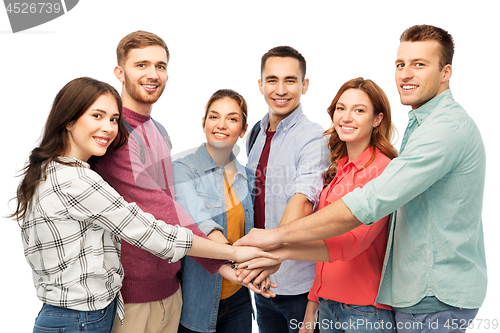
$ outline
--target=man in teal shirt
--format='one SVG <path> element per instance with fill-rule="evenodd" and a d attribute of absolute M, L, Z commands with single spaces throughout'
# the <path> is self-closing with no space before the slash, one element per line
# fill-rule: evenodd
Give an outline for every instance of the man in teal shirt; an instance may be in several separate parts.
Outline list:
<path fill-rule="evenodd" d="M 480 134 L 474 122 L 453 98 L 449 87 L 454 49 L 452 36 L 442 29 L 427 25 L 410 27 L 401 36 L 396 63 L 396 81 L 402 104 L 411 106 L 408 125 L 402 141 L 399 157 L 393 160 L 379 177 L 314 214 L 271 230 L 254 230 L 238 243 L 262 246 L 276 246 L 283 243 L 298 243 L 334 237 L 362 224 L 371 224 L 394 211 L 382 277 L 377 302 L 391 305 L 395 309 L 398 332 L 455 332 L 464 331 L 473 321 L 485 297 L 487 280 L 481 213 L 482 209 L 485 171 L 485 152 Z"/>

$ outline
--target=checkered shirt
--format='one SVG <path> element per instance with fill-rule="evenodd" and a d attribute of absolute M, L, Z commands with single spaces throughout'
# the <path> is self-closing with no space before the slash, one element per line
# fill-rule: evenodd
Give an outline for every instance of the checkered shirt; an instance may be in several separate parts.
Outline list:
<path fill-rule="evenodd" d="M 123 321 L 124 311 L 120 290 L 124 274 L 120 259 L 121 238 L 133 245 L 151 252 L 159 257 L 175 262 L 184 256 L 192 244 L 192 230 L 157 221 L 152 215 L 144 212 L 134 203 L 128 203 L 106 182 L 84 162 L 72 158 L 64 157 L 61 161 L 78 164 L 73 166 L 51 161 L 47 167 L 45 180 L 40 183 L 32 201 L 31 211 L 23 223 L 22 236 L 25 257 L 31 267 L 38 298 L 43 302 L 51 305 L 83 311 L 91 311 L 104 308 L 118 296 L 118 317 Z"/>

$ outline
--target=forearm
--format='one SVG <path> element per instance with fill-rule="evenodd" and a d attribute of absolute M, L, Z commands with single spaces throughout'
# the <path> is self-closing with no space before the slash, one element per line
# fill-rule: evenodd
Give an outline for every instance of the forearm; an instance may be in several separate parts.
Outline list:
<path fill-rule="evenodd" d="M 297 193 L 292 196 L 286 207 L 280 222 L 280 226 L 288 224 L 290 222 L 309 215 L 312 214 L 312 204 L 305 195 L 300 193 Z"/>
<path fill-rule="evenodd" d="M 276 233 L 277 243 L 298 243 L 322 240 L 338 236 L 362 224 L 351 212 L 348 207 L 344 204 L 342 200 L 338 200 L 311 215 L 304 217 L 286 224 L 277 228 Z"/>
<path fill-rule="evenodd" d="M 212 241 L 224 244 L 228 243 L 228 241 L 227 239 L 220 230 L 215 230 L 206 236 Z"/>
<path fill-rule="evenodd" d="M 329 262 L 330 258 L 328 249 L 323 239 L 318 241 L 309 242 L 303 243 L 286 243 L 283 247 L 269 252 L 279 255 L 280 261 L 287 260 L 305 261 L 316 262 Z"/>
<path fill-rule="evenodd" d="M 235 260 L 235 251 L 233 247 L 225 244 L 214 241 L 209 240 L 193 235 L 192 247 L 188 250 L 187 255 L 192 256 L 208 258 L 217 259 L 231 260 Z"/>

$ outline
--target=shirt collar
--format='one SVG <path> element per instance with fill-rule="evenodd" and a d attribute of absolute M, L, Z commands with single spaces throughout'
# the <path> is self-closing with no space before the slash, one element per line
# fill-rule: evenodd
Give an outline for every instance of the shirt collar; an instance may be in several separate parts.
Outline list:
<path fill-rule="evenodd" d="M 409 118 L 416 118 L 418 125 L 420 126 L 433 111 L 439 109 L 435 107 L 444 99 L 449 98 L 453 98 L 450 89 L 447 89 L 442 92 L 430 100 L 420 107 L 414 110 L 410 110 L 408 114 Z"/>
<path fill-rule="evenodd" d="M 197 149 L 196 153 L 203 167 L 205 172 L 222 166 L 217 165 L 213 160 L 211 156 L 206 148 L 206 143 L 204 143 Z M 237 174 L 241 174 L 246 180 L 247 176 L 245 167 L 240 164 L 233 153 L 230 154 L 230 159 L 234 164 L 237 170 Z"/>
<path fill-rule="evenodd" d="M 348 156 L 345 156 L 338 161 L 337 167 L 338 171 L 337 172 L 338 174 L 342 174 L 344 170 L 345 168 L 345 170 L 349 169 L 348 166 L 352 165 L 358 170 L 362 168 L 370 161 L 373 151 L 374 147 L 370 146 L 361 153 L 357 158 L 346 165 L 346 164 L 348 160 Z"/>
<path fill-rule="evenodd" d="M 90 169 L 90 165 L 88 163 L 72 157 L 67 157 L 61 156 L 55 161 L 60 161 L 66 163 L 75 163 L 79 166 Z"/>
<path fill-rule="evenodd" d="M 302 106 L 300 103 L 299 106 L 288 116 L 279 123 L 277 127 L 276 132 L 281 131 L 281 130 L 286 131 L 296 123 L 302 115 L 303 113 Z M 264 132 L 268 129 L 269 123 L 269 111 L 263 118 L 261 122 L 261 128 Z"/>

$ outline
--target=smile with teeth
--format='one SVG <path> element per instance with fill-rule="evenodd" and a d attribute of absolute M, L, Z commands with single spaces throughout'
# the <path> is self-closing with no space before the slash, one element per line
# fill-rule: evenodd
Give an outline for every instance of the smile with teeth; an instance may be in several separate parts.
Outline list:
<path fill-rule="evenodd" d="M 418 88 L 418 86 L 416 85 L 403 85 L 402 88 L 404 90 L 410 90 Z"/>
<path fill-rule="evenodd" d="M 96 142 L 100 145 L 106 146 L 108 143 L 109 139 L 104 138 L 100 137 L 93 137 Z"/>
<path fill-rule="evenodd" d="M 140 85 L 143 87 L 148 91 L 152 91 L 156 90 L 158 86 L 157 85 L 149 84 L 144 84 Z"/>
<path fill-rule="evenodd" d="M 217 132 L 216 132 L 214 133 L 213 133 L 216 138 L 223 139 L 229 136 L 229 135 Z"/>
<path fill-rule="evenodd" d="M 351 127 L 342 125 L 340 125 L 341 128 L 345 130 L 352 130 L 356 129 L 355 127 Z"/>

